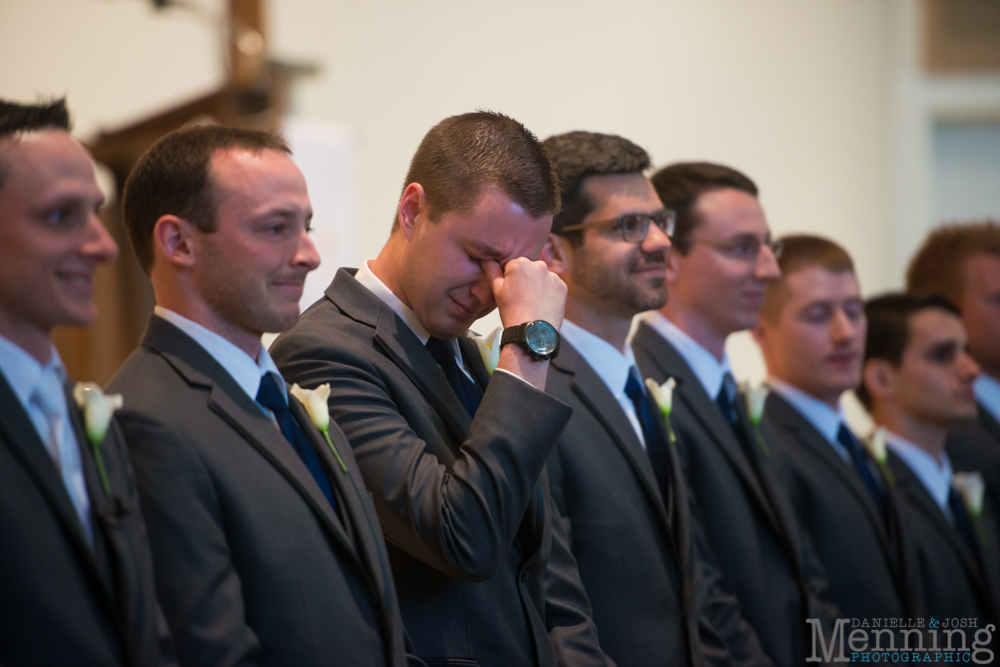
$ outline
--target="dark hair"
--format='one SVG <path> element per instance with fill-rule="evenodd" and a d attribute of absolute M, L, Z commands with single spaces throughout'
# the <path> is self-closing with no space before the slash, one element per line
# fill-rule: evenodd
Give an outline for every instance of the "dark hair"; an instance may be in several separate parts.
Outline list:
<path fill-rule="evenodd" d="M 706 192 L 723 189 L 736 189 L 755 196 L 759 194 L 758 188 L 752 180 L 737 170 L 721 165 L 704 162 L 673 163 L 661 169 L 650 178 L 665 208 L 674 210 L 677 215 L 674 236 L 671 238 L 673 249 L 682 255 L 686 255 L 692 247 L 691 234 L 701 222 L 694 210 L 699 197 Z"/>
<path fill-rule="evenodd" d="M 787 277 L 791 274 L 807 268 L 820 267 L 832 273 L 854 273 L 854 265 L 850 256 L 844 248 L 829 239 L 811 235 L 788 235 L 778 239 L 782 244 L 782 250 L 778 262 L 781 273 L 779 278 L 768 283 L 766 290 L 764 303 L 761 309 L 761 317 L 772 323 L 777 322 L 783 307 L 788 298 Z"/>
<path fill-rule="evenodd" d="M 909 264 L 906 277 L 907 289 L 911 293 L 925 295 L 936 294 L 946 298 L 957 306 L 960 302 L 965 289 L 965 260 L 974 255 L 981 254 L 1000 256 L 1000 224 L 991 220 L 945 225 L 931 232 Z"/>
<path fill-rule="evenodd" d="M 478 111 L 449 117 L 440 122 L 425 135 L 411 161 L 402 191 L 412 183 L 419 183 L 425 191 L 430 220 L 436 222 L 447 212 L 467 213 L 476 204 L 484 185 L 495 185 L 534 218 L 559 210 L 559 192 L 555 173 L 544 149 L 535 136 L 519 122 L 503 114 L 486 111 Z M 400 227 L 397 215 L 392 228 L 393 233 Z"/>
<path fill-rule="evenodd" d="M 620 136 L 580 131 L 575 131 L 549 137 L 542 143 L 552 161 L 556 171 L 561 195 L 561 210 L 554 216 L 552 230 L 555 234 L 564 227 L 579 224 L 594 209 L 595 204 L 583 187 L 584 180 L 590 176 L 636 173 L 640 174 L 651 166 L 650 158 L 646 151 L 632 142 Z M 582 241 L 582 230 L 565 234 L 571 244 L 576 245 Z"/>
<path fill-rule="evenodd" d="M 223 150 L 240 149 L 256 152 L 274 150 L 289 155 L 290 150 L 282 138 L 272 133 L 218 125 L 198 125 L 178 129 L 161 138 L 140 159 L 126 180 L 122 200 L 123 217 L 138 260 L 144 271 L 149 274 L 153 261 L 153 232 L 156 222 L 164 215 L 175 215 L 188 221 L 203 233 L 215 232 L 216 201 L 211 176 L 211 160 L 215 153 Z"/>
<path fill-rule="evenodd" d="M 864 359 L 865 363 L 872 358 L 884 360 L 897 367 L 901 364 L 910 337 L 910 321 L 915 314 L 926 309 L 939 309 L 959 317 L 959 311 L 948 301 L 938 296 L 919 296 L 903 293 L 892 293 L 869 299 L 865 305 L 865 312 L 867 320 L 867 330 Z M 856 391 L 857 397 L 870 412 L 873 404 L 872 397 L 863 381 Z"/>
<path fill-rule="evenodd" d="M 0 100 L 0 141 L 19 133 L 35 131 L 49 128 L 67 131 L 71 128 L 68 110 L 64 98 L 49 102 L 32 105 L 26 105 Z M 5 168 L 0 160 L 0 189 L 2 189 L 5 176 Z"/>

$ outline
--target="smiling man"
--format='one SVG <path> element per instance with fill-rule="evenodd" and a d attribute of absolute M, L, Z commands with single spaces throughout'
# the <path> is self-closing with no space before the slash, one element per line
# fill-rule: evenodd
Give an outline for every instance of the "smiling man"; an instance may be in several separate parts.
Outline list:
<path fill-rule="evenodd" d="M 391 235 L 379 254 L 356 270 L 340 270 L 322 300 L 305 312 L 297 325 L 273 344 L 273 355 L 287 376 L 305 386 L 331 383 L 330 412 L 347 434 L 374 500 L 389 548 L 404 618 L 419 655 L 433 665 L 538 666 L 603 664 L 586 599 L 547 488 L 544 465 L 572 410 L 543 391 L 550 361 L 558 352 L 558 329 L 562 321 L 567 288 L 538 258 L 560 201 L 556 178 L 544 149 L 526 128 L 502 114 L 480 112 L 447 118 L 429 131 L 413 157 L 398 204 Z M 495 307 L 505 328 L 497 367 L 491 378 L 467 329 Z"/>
<path fill-rule="evenodd" d="M 63 101 L 27 106 L 0 100 L 0 536 L 0 663 L 7 665 L 157 665 L 172 661 L 172 647 L 155 598 L 152 559 L 122 435 L 113 419 L 92 443 L 87 436 L 88 417 L 78 407 L 50 334 L 55 326 L 86 326 L 95 320 L 94 275 L 98 266 L 114 260 L 119 250 L 96 214 L 104 199 L 96 182 L 92 160 L 84 147 L 69 134 L 69 116 Z"/>
<path fill-rule="evenodd" d="M 913 616 L 914 609 L 904 573 L 898 509 L 891 486 L 848 426 L 840 402 L 842 394 L 860 384 L 866 327 L 863 303 L 852 260 L 842 247 L 822 237 L 800 235 L 781 238 L 783 247 L 780 259 L 781 278 L 769 284 L 760 323 L 753 333 L 762 350 L 768 371 L 770 392 L 765 406 L 764 422 L 788 463 L 787 482 L 792 504 L 803 530 L 808 534 L 827 575 L 830 596 L 845 618 L 901 618 Z"/>
<path fill-rule="evenodd" d="M 673 377 L 676 382 L 671 419 L 677 433 L 679 455 L 692 496 L 694 533 L 706 558 L 722 572 L 722 589 L 738 598 L 745 617 L 775 666 L 799 667 L 807 658 L 808 619 L 828 617 L 817 595 L 824 584 L 803 541 L 779 475 L 780 465 L 761 433 L 751 424 L 743 397 L 737 391 L 724 345 L 729 334 L 756 326 L 768 284 L 780 276 L 776 257 L 781 247 L 771 242 L 770 231 L 753 182 L 743 174 L 728 167 L 706 163 L 678 163 L 661 169 L 651 179 L 664 205 L 678 212 L 665 306 L 645 316 L 632 342 L 640 370 L 660 384 Z"/>
<path fill-rule="evenodd" d="M 724 596 L 712 585 L 691 538 L 687 490 L 675 448 L 658 407 L 650 398 L 626 339 L 634 314 L 663 306 L 667 299 L 666 270 L 675 213 L 664 208 L 644 171 L 651 163 L 645 150 L 620 136 L 572 131 L 548 138 L 544 143 L 555 164 L 563 193 L 563 209 L 555 216 L 552 233 L 541 257 L 567 285 L 568 293 L 560 354 L 551 364 L 546 391 L 573 407 L 573 415 L 547 465 L 554 502 L 571 525 L 572 545 L 591 604 L 603 647 L 620 667 L 720 664 L 731 665 L 770 664 L 731 596 Z"/>
<path fill-rule="evenodd" d="M 900 511 L 906 521 L 907 555 L 915 569 L 915 589 L 922 606 L 918 614 L 939 619 L 975 619 L 977 629 L 1000 622 L 1000 556 L 997 549 L 998 537 L 990 520 L 994 509 L 988 501 L 980 508 L 970 507 L 958 489 L 945 445 L 948 429 L 957 420 L 974 416 L 976 408 L 973 385 L 980 369 L 968 353 L 968 341 L 958 311 L 941 297 L 919 297 L 903 294 L 890 294 L 867 301 L 865 308 L 868 323 L 863 379 L 857 395 L 869 410 L 876 425 L 887 429 L 888 465 L 893 473 L 900 500 Z M 995 632 L 992 647 L 996 649 Z"/>
<path fill-rule="evenodd" d="M 404 633 L 382 536 L 348 443 L 334 424 L 322 435 L 297 397 L 291 395 L 261 340 L 262 333 L 286 330 L 296 321 L 305 276 L 320 263 L 308 233 L 313 215 L 304 180 L 282 139 L 267 133 L 217 126 L 181 129 L 164 137 L 143 156 L 126 183 L 122 209 L 137 256 L 153 282 L 157 305 L 139 349 L 129 358 L 109 386 L 126 398 L 122 417 L 153 547 L 158 594 L 177 643 L 182 665 L 330 665 L 401 666 L 407 664 Z"/>

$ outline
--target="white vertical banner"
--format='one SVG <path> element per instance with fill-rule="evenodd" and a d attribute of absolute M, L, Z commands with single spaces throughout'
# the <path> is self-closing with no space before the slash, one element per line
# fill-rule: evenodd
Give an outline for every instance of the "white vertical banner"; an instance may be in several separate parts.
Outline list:
<path fill-rule="evenodd" d="M 304 310 L 321 298 L 339 267 L 356 266 L 361 262 L 358 238 L 359 215 L 358 192 L 358 157 L 357 140 L 354 132 L 347 127 L 288 117 L 284 120 L 283 135 L 293 152 L 292 159 L 304 175 L 314 213 L 311 236 L 322 259 L 320 266 L 307 277 L 300 306 Z"/>

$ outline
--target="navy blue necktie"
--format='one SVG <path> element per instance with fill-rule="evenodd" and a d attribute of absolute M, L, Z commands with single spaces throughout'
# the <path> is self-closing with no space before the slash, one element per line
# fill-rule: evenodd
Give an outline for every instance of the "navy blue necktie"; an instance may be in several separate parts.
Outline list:
<path fill-rule="evenodd" d="M 474 417 L 481 401 L 482 394 L 478 386 L 458 365 L 453 345 L 450 341 L 445 341 L 431 336 L 425 345 L 434 359 L 438 363 L 455 393 L 470 415 Z"/>
<path fill-rule="evenodd" d="M 861 444 L 849 429 L 842 423 L 838 429 L 837 440 L 843 446 L 850 456 L 857 471 L 868 490 L 876 506 L 880 512 L 884 510 L 884 501 L 880 487 L 868 465 L 868 458 Z"/>
<path fill-rule="evenodd" d="M 329 479 L 312 444 L 301 426 L 289 410 L 286 399 L 278 383 L 279 381 L 271 371 L 262 376 L 256 402 L 272 412 L 282 433 L 304 463 L 331 506 L 339 513 Z"/>
<path fill-rule="evenodd" d="M 730 426 L 732 431 L 752 465 L 756 465 L 757 454 L 753 451 L 755 446 L 750 442 L 747 430 L 740 422 L 739 414 L 735 404 L 737 389 L 735 380 L 731 374 L 727 372 L 724 376 L 722 385 L 716 398 L 716 402 Z"/>
<path fill-rule="evenodd" d="M 667 453 L 664 445 L 660 438 L 646 395 L 644 386 L 637 370 L 633 365 L 630 369 L 624 392 L 632 402 L 640 423 L 646 447 L 646 451 L 661 491 L 662 497 L 666 506 L 670 507 L 671 500 L 669 470 L 667 462 Z"/>
<path fill-rule="evenodd" d="M 972 519 L 959 493 L 954 487 L 949 487 L 948 505 L 953 517 L 955 527 L 971 551 L 974 557 L 979 561 L 979 551 L 975 536 L 974 528 Z"/>

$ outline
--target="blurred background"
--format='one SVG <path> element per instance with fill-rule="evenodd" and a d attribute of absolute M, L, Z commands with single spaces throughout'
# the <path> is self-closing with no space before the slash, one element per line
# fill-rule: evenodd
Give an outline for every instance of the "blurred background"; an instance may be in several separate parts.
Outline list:
<path fill-rule="evenodd" d="M 480 108 L 502 111 L 523 122 L 540 137 L 576 129 L 621 134 L 647 148 L 658 166 L 680 160 L 712 160 L 734 166 L 756 180 L 774 234 L 809 232 L 829 236 L 852 252 L 865 295 L 901 287 L 906 262 L 929 229 L 946 221 L 1000 216 L 1000 0 L 509 0 L 502 2 L 464 0 L 0 0 L 0 97 L 23 101 L 66 95 L 75 120 L 75 134 L 93 148 L 110 201 L 105 217 L 123 250 L 121 261 L 99 275 L 100 321 L 90 329 L 58 331 L 58 345 L 73 377 L 105 382 L 137 343 L 153 305 L 147 279 L 137 268 L 116 216 L 116 190 L 139 154 L 166 131 L 200 117 L 283 130 L 293 145 L 316 208 L 315 237 L 325 262 L 308 284 L 303 308 L 320 296 L 338 266 L 355 266 L 377 253 L 387 237 L 409 159 L 426 131 L 443 117 Z M 748 335 L 738 335 L 729 344 L 739 378 L 762 379 L 763 365 Z M 477 328 L 488 331 L 499 322 L 491 319 Z"/>

